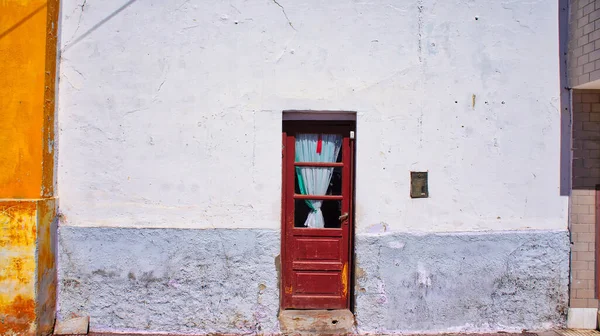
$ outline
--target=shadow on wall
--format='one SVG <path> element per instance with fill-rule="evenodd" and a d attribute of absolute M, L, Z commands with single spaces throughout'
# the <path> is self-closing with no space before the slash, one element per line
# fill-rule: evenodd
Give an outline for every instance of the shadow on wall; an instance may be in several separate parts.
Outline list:
<path fill-rule="evenodd" d="M 65 46 L 62 50 L 62 53 L 69 49 L 73 46 L 78 43 L 96 30 L 119 13 L 128 7 L 137 0 L 129 0 L 124 4 L 109 15 L 94 25 L 88 30 L 73 40 L 67 42 Z M 81 6 L 82 13 L 85 7 Z"/>
<path fill-rule="evenodd" d="M 573 156 L 572 161 L 572 190 L 596 190 L 596 186 L 600 183 L 600 90 L 573 90 L 573 123 L 572 132 L 573 136 L 572 145 Z"/>
<path fill-rule="evenodd" d="M 570 91 L 568 85 L 568 72 L 567 58 L 568 48 L 569 26 L 569 0 L 559 0 L 559 60 L 560 82 L 560 107 L 561 123 L 560 176 L 560 196 L 569 196 L 571 189 L 570 181 L 571 177 L 571 124 L 570 101 Z"/>
<path fill-rule="evenodd" d="M 570 308 L 598 308 L 598 301 L 595 295 L 595 289 L 594 273 L 596 269 L 595 263 L 597 214 L 596 208 L 597 186 L 600 182 L 600 91 L 584 90 L 574 90 L 572 96 L 573 103 L 572 150 L 572 181 L 570 219 L 571 243 L 571 271 L 572 283 L 577 285 L 570 288 Z"/>
<path fill-rule="evenodd" d="M 38 13 L 46 8 L 47 4 L 48 3 L 44 3 L 44 4 L 37 8 L 29 14 L 24 17 L 17 22 L 9 28 L 4 31 L 0 32 L 0 39 L 4 38 L 6 36 L 13 31 L 22 25 Z"/>
<path fill-rule="evenodd" d="M 94 25 L 87 31 L 68 43 L 62 51 L 65 51 L 82 40 L 105 23 L 132 4 L 138 0 L 130 0 L 124 4 L 109 15 Z M 37 8 L 29 14 L 24 17 L 7 29 L 1 32 L 0 33 L 0 40 L 6 36 L 13 31 L 18 28 L 34 16 L 41 11 L 46 8 L 47 4 L 48 3 L 44 3 L 43 5 Z M 80 5 L 80 10 L 83 11 L 84 7 Z"/>

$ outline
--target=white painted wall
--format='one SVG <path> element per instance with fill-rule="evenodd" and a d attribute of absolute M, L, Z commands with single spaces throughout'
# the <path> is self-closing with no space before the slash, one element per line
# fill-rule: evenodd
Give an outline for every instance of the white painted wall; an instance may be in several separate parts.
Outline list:
<path fill-rule="evenodd" d="M 64 0 L 62 11 L 62 49 L 59 112 L 59 194 L 63 225 L 88 226 L 210 228 L 280 228 L 281 110 L 289 109 L 357 110 L 357 231 L 363 233 L 402 231 L 453 231 L 531 229 L 566 229 L 567 198 L 559 196 L 559 161 L 560 135 L 557 3 L 552 1 L 426 0 L 400 1 L 241 0 L 223 1 L 181 0 L 173 1 L 141 0 L 125 2 L 114 0 Z M 409 170 L 429 170 L 431 198 L 412 200 L 409 196 Z"/>

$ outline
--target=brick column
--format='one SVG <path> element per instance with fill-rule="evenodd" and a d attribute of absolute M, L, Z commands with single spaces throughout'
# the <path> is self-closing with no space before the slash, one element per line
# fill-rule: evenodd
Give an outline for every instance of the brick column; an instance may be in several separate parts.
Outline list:
<path fill-rule="evenodd" d="M 600 183 L 600 91 L 576 90 L 573 94 L 573 140 L 572 185 L 570 219 L 570 226 L 572 246 L 571 263 L 571 280 L 570 307 L 575 308 L 598 308 L 598 303 L 596 291 L 595 263 L 596 207 L 596 185 Z"/>
<path fill-rule="evenodd" d="M 571 260 L 571 283 L 570 306 L 574 308 L 598 308 L 598 302 L 595 293 L 595 219 L 594 211 L 595 191 L 581 190 L 573 190 L 572 196 L 571 221 L 571 236 L 572 244 L 571 249 L 572 253 Z"/>
<path fill-rule="evenodd" d="M 600 79 L 600 1 L 588 0 L 571 0 L 570 5 L 569 26 L 568 65 L 570 86 L 574 87 L 583 84 Z"/>

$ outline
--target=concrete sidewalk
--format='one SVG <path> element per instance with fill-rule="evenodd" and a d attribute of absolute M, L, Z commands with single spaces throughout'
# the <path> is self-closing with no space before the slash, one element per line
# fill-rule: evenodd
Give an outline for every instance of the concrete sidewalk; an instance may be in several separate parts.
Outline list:
<path fill-rule="evenodd" d="M 600 331 L 596 330 L 564 329 L 559 330 L 553 330 L 533 332 L 525 331 L 521 333 L 509 333 L 505 332 L 487 333 L 452 333 L 430 334 L 400 334 L 404 336 L 485 336 L 600 336 Z M 171 336 L 175 336 L 178 334 L 173 334 L 165 333 L 161 334 L 135 333 L 104 333 L 90 332 L 89 336 Z M 400 335 L 398 334 L 354 334 L 350 333 L 342 335 L 348 336 L 387 336 Z M 227 336 L 242 335 L 240 334 L 213 333 L 209 334 L 204 334 L 203 336 L 207 335 L 216 336 Z M 289 336 L 294 335 L 317 335 L 317 333 L 288 333 L 284 334 L 276 334 Z M 320 336 L 329 335 L 341 335 L 343 334 L 323 334 L 319 333 Z M 270 334 L 259 334 L 262 335 L 272 335 Z M 185 335 L 188 336 L 194 336 L 192 335 Z"/>

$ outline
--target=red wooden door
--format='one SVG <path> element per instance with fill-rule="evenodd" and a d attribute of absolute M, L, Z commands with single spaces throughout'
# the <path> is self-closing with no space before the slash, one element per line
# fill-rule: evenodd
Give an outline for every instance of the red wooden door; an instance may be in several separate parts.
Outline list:
<path fill-rule="evenodd" d="M 349 299 L 351 256 L 353 181 L 353 162 L 354 142 L 350 137 L 350 132 L 354 130 L 353 124 L 336 122 L 286 122 L 284 126 L 283 139 L 283 188 L 282 247 L 283 272 L 282 281 L 282 309 L 342 309 L 349 308 Z"/>

